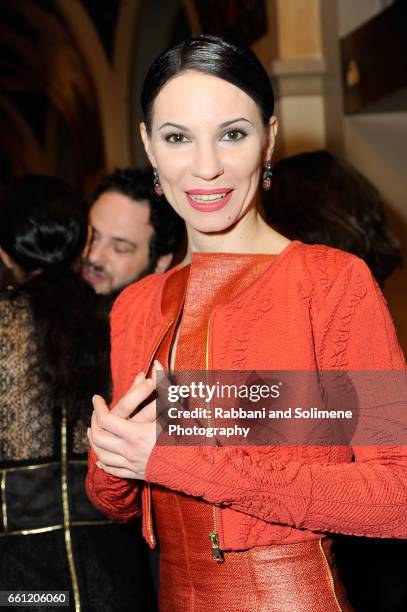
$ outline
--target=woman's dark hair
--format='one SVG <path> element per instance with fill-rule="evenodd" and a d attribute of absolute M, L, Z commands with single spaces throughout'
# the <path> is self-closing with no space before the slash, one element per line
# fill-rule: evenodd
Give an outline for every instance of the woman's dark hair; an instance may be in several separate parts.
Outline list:
<path fill-rule="evenodd" d="M 13 183 L 2 196 L 0 235 L 0 245 L 17 264 L 27 272 L 52 266 L 69 266 L 79 256 L 86 244 L 87 232 L 86 220 L 80 209 L 78 198 L 70 187 L 57 177 L 38 176 L 27 176 Z"/>
<path fill-rule="evenodd" d="M 93 393 L 107 393 L 110 385 L 108 362 L 108 324 L 95 293 L 82 279 L 74 267 L 80 265 L 80 256 L 86 243 L 87 233 L 86 215 L 75 192 L 60 179 L 46 176 L 26 176 L 10 185 L 2 194 L 0 205 L 0 246 L 27 274 L 26 280 L 19 285 L 10 296 L 14 299 L 23 294 L 28 297 L 32 312 L 34 328 L 34 341 L 39 357 L 36 369 L 40 377 L 51 389 L 55 405 L 60 408 L 64 405 L 72 418 L 81 409 L 89 409 Z"/>
<path fill-rule="evenodd" d="M 229 82 L 245 92 L 258 104 L 265 127 L 274 111 L 274 96 L 270 80 L 267 73 L 255 54 L 247 47 L 239 45 L 219 36 L 205 35 L 200 35 L 183 41 L 162 53 L 152 64 L 144 80 L 141 96 L 141 103 L 144 114 L 147 131 L 151 133 L 152 111 L 154 100 L 164 85 L 171 79 L 188 70 L 194 70 L 214 76 Z"/>
<path fill-rule="evenodd" d="M 346 161 L 325 150 L 296 155 L 279 161 L 273 169 L 273 184 L 265 199 L 265 214 L 268 221 L 286 236 L 308 243 L 321 243 L 353 253 L 365 260 L 381 286 L 386 279 L 402 261 L 399 248 L 386 222 L 383 202 L 377 190 L 371 183 Z"/>

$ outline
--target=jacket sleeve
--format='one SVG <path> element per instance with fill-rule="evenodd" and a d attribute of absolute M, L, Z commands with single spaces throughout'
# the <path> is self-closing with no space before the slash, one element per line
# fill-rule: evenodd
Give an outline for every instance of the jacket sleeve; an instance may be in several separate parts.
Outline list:
<path fill-rule="evenodd" d="M 130 521 L 141 514 L 141 498 L 140 500 L 138 481 L 124 479 L 113 476 L 107 473 L 96 465 L 97 458 L 93 450 L 89 449 L 88 471 L 86 482 L 86 489 L 88 497 L 96 508 L 113 520 L 120 522 L 126 522 Z"/>
<path fill-rule="evenodd" d="M 334 464 L 270 459 L 266 453 L 252 447 L 186 447 L 172 449 L 157 446 L 152 453 L 147 468 L 146 480 L 204 499 L 213 504 L 230 507 L 266 521 L 322 532 L 335 532 L 362 536 L 407 538 L 407 446 L 354 446 L 352 462 Z M 341 270 L 327 295 L 315 325 L 316 347 L 320 369 L 377 370 L 405 370 L 405 361 L 397 340 L 393 325 L 382 295 L 365 264 L 356 258 L 352 258 L 349 264 Z M 406 396 L 399 398 L 400 404 L 407 409 Z"/>
<path fill-rule="evenodd" d="M 88 497 L 95 507 L 112 519 L 119 522 L 127 522 L 141 514 L 141 500 L 140 481 L 120 478 L 107 473 L 96 465 L 97 457 L 94 451 L 90 448 L 88 460 L 88 471 L 86 479 L 86 489 Z M 119 297 L 114 304 L 111 314 L 111 365 L 113 388 L 113 395 L 111 406 L 114 406 L 126 391 L 122 383 L 122 376 L 120 358 L 126 349 L 126 332 L 131 302 L 134 292 L 134 286 L 130 286 Z"/>

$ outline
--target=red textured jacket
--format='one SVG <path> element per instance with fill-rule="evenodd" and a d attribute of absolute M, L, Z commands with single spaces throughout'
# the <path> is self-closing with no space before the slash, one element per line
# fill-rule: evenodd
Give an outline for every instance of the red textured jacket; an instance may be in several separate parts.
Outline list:
<path fill-rule="evenodd" d="M 318 537 L 315 532 L 337 532 L 356 535 L 407 538 L 407 447 L 361 446 L 353 448 L 343 446 L 319 447 L 156 447 L 147 464 L 146 483 L 154 483 L 204 499 L 216 506 L 221 549 L 241 550 L 260 545 L 301 541 Z M 231 303 L 215 307 L 210 315 L 209 368 L 222 370 L 405 370 L 406 365 L 383 297 L 364 262 L 347 253 L 319 245 L 311 246 L 294 241 L 272 261 L 270 267 Z M 114 389 L 113 405 L 128 389 L 139 371 L 148 371 L 158 346 L 173 322 L 172 305 L 161 301 L 163 290 L 174 271 L 161 275 L 152 275 L 123 291 L 112 311 L 112 366 Z M 88 495 L 97 508 L 115 520 L 128 521 L 143 511 L 143 533 L 151 547 L 155 544 L 151 517 L 149 484 L 114 477 L 97 468 L 95 455 L 91 450 L 87 483 Z M 205 264 L 205 258 L 217 257 L 212 254 L 194 254 L 191 266 Z"/>

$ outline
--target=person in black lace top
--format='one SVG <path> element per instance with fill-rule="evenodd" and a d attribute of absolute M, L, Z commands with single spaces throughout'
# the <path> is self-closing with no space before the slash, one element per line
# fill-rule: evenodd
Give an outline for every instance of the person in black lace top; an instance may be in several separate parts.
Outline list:
<path fill-rule="evenodd" d="M 135 598 L 142 603 L 142 610 L 153 610 L 149 576 L 137 528 L 110 523 L 87 500 L 84 485 L 90 400 L 94 392 L 110 394 L 109 350 L 109 327 L 103 304 L 79 274 L 80 257 L 87 240 L 86 218 L 72 189 L 58 178 L 33 175 L 19 180 L 3 192 L 0 207 L 0 257 L 14 277 L 17 287 L 0 292 L 0 590 L 48 590 L 69 591 L 70 610 L 86 612 L 107 612 L 133 610 Z"/>

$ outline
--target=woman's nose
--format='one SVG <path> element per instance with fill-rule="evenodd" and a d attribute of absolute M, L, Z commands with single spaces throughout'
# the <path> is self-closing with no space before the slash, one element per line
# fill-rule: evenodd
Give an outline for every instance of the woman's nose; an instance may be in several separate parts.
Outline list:
<path fill-rule="evenodd" d="M 198 177 L 208 181 L 213 179 L 223 174 L 223 164 L 219 156 L 219 152 L 217 150 L 215 145 L 207 143 L 209 144 L 202 145 L 198 147 L 195 154 L 192 172 L 195 177 Z"/>

